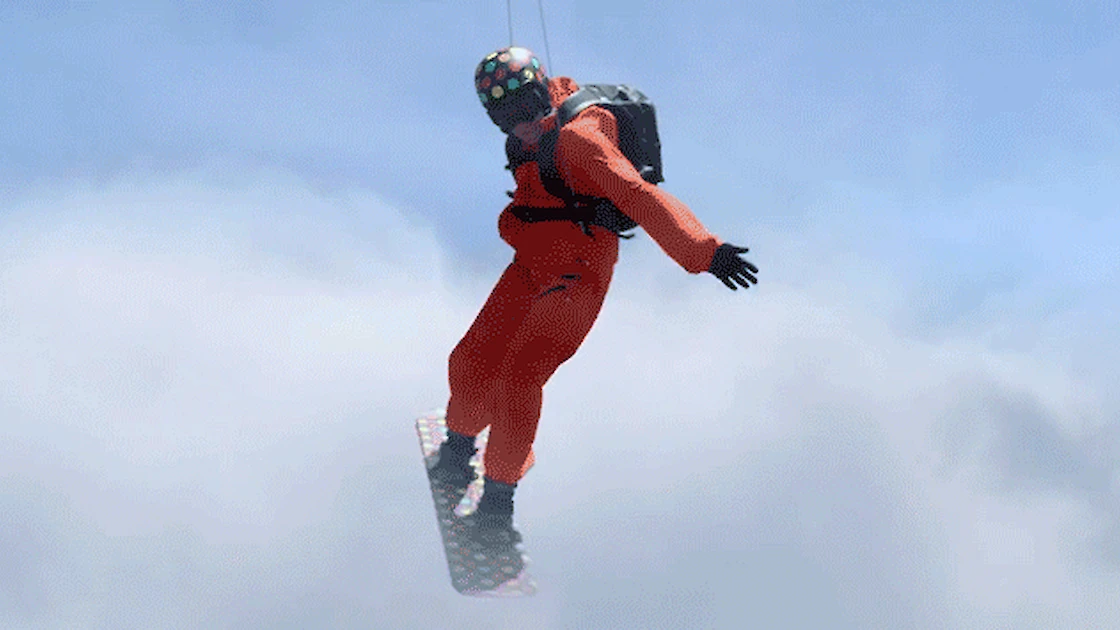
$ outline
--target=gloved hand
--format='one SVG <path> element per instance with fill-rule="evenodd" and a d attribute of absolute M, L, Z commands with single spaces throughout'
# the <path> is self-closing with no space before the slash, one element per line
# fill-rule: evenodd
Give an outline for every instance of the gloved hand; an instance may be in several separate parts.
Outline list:
<path fill-rule="evenodd" d="M 757 284 L 758 280 L 753 274 L 757 274 L 759 270 L 756 266 L 749 262 L 740 258 L 738 254 L 748 252 L 749 248 L 739 247 L 725 243 L 717 248 L 708 271 L 717 277 L 730 289 L 737 290 L 734 282 L 745 288 L 750 288 L 750 284 Z"/>

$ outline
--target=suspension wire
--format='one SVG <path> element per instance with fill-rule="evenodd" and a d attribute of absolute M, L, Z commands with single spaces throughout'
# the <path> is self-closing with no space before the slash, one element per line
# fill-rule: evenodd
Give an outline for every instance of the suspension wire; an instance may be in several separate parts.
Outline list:
<path fill-rule="evenodd" d="M 552 75 L 554 72 L 552 65 L 550 49 L 547 33 L 546 21 L 543 9 L 543 0 L 537 0 L 539 14 L 546 53 L 546 57 L 548 65 L 548 72 Z M 507 19 L 509 35 L 510 47 L 514 47 L 514 40 L 512 18 L 512 0 L 507 0 Z"/>
<path fill-rule="evenodd" d="M 537 0 L 542 30 L 546 52 L 546 56 L 548 63 L 548 70 L 549 74 L 555 75 L 555 71 L 552 65 L 549 47 L 543 7 L 543 0 Z"/>

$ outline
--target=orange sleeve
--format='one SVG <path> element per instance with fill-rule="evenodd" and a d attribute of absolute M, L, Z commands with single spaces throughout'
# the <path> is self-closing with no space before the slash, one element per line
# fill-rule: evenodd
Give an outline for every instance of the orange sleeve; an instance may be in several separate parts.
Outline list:
<path fill-rule="evenodd" d="M 655 185 L 645 181 L 618 147 L 617 123 L 613 114 L 604 108 L 593 106 L 586 109 L 561 129 L 557 147 L 557 166 L 565 182 L 575 193 L 607 199 L 644 229 L 664 252 L 690 273 L 700 273 L 708 270 L 715 252 L 722 241 L 706 229 L 686 205 L 674 196 Z"/>

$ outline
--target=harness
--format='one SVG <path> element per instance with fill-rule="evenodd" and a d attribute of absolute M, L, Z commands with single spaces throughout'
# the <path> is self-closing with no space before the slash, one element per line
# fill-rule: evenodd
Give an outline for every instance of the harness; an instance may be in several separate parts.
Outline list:
<path fill-rule="evenodd" d="M 573 220 L 590 237 L 590 225 L 598 225 L 625 239 L 633 238 L 634 234 L 622 234 L 639 226 L 608 199 L 577 194 L 564 183 L 555 162 L 555 153 L 560 129 L 588 106 L 601 106 L 614 113 L 619 127 L 619 147 L 647 182 L 656 184 L 662 182 L 660 148 L 653 105 L 640 91 L 625 85 L 594 85 L 588 84 L 566 99 L 558 109 L 556 127 L 542 135 L 536 152 L 527 150 L 519 139 L 511 133 L 507 138 L 506 149 L 508 163 L 505 168 L 513 173 L 524 163 L 535 162 L 546 192 L 565 201 L 564 208 L 545 208 L 526 206 L 513 206 L 510 213 L 526 222 Z"/>

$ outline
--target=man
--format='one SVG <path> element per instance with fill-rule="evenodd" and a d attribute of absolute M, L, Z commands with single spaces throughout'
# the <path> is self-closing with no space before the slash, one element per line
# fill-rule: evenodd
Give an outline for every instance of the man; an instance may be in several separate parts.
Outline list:
<path fill-rule="evenodd" d="M 559 366 L 574 355 L 595 322 L 608 289 L 619 250 L 619 233 L 593 222 L 555 218 L 567 211 L 566 201 L 547 192 L 534 160 L 514 166 L 516 189 L 499 219 L 499 233 L 516 253 L 469 330 L 449 357 L 450 398 L 446 417 L 449 434 L 430 473 L 433 479 L 465 490 L 474 476 L 467 462 L 475 452 L 474 439 L 487 425 L 491 427 L 485 459 L 484 491 L 477 509 L 473 537 L 487 546 L 511 546 L 521 540 L 512 522 L 514 489 L 533 459 L 532 447 L 541 410 L 543 386 Z M 559 130 L 555 145 L 555 164 L 564 183 L 574 194 L 607 200 L 645 230 L 669 256 L 690 273 L 710 272 L 732 289 L 757 283 L 758 268 L 738 256 L 747 249 L 725 244 L 708 232 L 682 202 L 643 178 L 619 148 L 619 127 L 613 114 L 603 106 L 586 107 Z M 476 68 L 476 90 L 492 121 L 524 152 L 534 156 L 545 135 L 557 128 L 557 108 L 579 87 L 568 77 L 548 78 L 538 58 L 525 48 L 509 47 L 490 54 Z M 533 211 L 553 218 L 533 221 Z"/>

